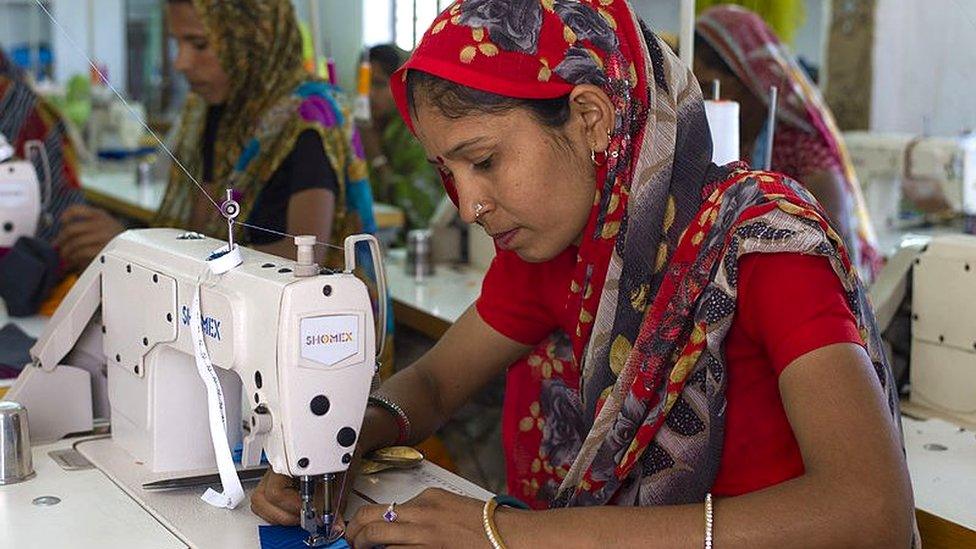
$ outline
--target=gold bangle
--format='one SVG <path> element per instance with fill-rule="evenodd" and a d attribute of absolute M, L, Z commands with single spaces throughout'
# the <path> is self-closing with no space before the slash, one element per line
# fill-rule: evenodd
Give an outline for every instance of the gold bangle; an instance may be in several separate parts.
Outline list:
<path fill-rule="evenodd" d="M 502 541 L 494 521 L 494 514 L 498 505 L 497 501 L 493 497 L 485 502 L 483 509 L 483 524 L 486 536 L 493 549 L 507 549 Z"/>

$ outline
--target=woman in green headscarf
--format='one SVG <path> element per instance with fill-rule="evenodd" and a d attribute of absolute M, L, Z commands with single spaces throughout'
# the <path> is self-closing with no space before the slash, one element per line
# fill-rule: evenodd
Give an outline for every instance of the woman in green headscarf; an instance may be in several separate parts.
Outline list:
<path fill-rule="evenodd" d="M 227 226 L 211 201 L 222 203 L 228 188 L 242 207 L 235 237 L 254 248 L 287 257 L 294 256 L 294 244 L 282 234 L 313 234 L 322 242 L 339 242 L 350 232 L 375 232 L 372 202 L 361 145 L 335 89 L 303 70 L 301 34 L 289 0 L 167 0 L 169 31 L 180 47 L 174 66 L 187 77 L 192 91 L 181 118 L 170 181 L 154 225 L 190 228 L 218 238 L 226 236 Z M 65 216 L 68 222 L 61 242 L 84 265 L 123 227 L 102 211 L 79 207 Z M 325 254 L 324 248 L 319 248 L 319 260 Z"/>

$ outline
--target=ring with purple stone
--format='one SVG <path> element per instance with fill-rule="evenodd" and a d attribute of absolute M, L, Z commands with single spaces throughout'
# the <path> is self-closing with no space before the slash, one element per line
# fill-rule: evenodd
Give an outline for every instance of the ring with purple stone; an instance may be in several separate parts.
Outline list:
<path fill-rule="evenodd" d="M 398 518 L 398 514 L 395 509 L 396 502 L 391 502 L 383 516 L 383 518 L 386 522 L 391 523 L 395 522 Z"/>

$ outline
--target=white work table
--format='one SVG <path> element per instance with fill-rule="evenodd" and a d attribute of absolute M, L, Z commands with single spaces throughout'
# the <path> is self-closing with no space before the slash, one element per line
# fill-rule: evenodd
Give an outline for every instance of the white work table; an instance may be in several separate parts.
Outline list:
<path fill-rule="evenodd" d="M 45 549 L 55 547 L 85 547 L 166 549 L 187 547 L 101 472 L 96 469 L 65 471 L 46 453 L 71 447 L 71 441 L 62 441 L 54 444 L 37 446 L 32 449 L 32 459 L 36 477 L 23 482 L 0 487 L 0 542 L 3 546 L 27 549 Z M 36 505 L 32 503 L 37 497 L 57 497 L 61 501 L 55 505 Z"/>
<path fill-rule="evenodd" d="M 957 546 L 976 547 L 976 431 L 963 428 L 942 419 L 914 419 L 903 415 L 902 422 L 907 459 L 913 486 L 916 509 L 952 524 L 942 524 L 943 529 L 955 525 L 968 530 L 968 537 L 960 533 L 959 541 L 966 540 L 966 544 Z M 919 517 L 921 526 L 925 517 Z"/>
<path fill-rule="evenodd" d="M 120 460 L 120 455 L 105 457 L 104 449 L 110 441 L 79 438 L 34 447 L 32 453 L 36 477 L 22 483 L 0 487 L 0 544 L 7 547 L 46 549 L 50 547 L 105 548 L 258 547 L 258 526 L 264 522 L 251 513 L 246 502 L 234 510 L 212 508 L 198 499 L 204 488 L 198 487 L 159 492 L 140 492 L 134 471 L 111 478 L 99 469 L 65 471 L 48 456 L 49 451 L 70 448 L 77 442 L 86 454 L 101 455 L 99 462 Z M 967 546 L 976 542 L 976 507 L 972 506 L 976 485 L 976 433 L 937 419 L 921 420 L 903 417 L 905 442 L 917 509 L 935 518 L 942 528 L 954 528 L 956 545 L 934 544 L 924 524 L 922 529 L 929 546 Z M 426 462 L 420 470 L 388 472 L 359 480 L 347 498 L 352 512 L 368 499 L 380 503 L 408 500 L 428 486 L 437 486 L 483 499 L 491 495 L 473 484 Z M 51 506 L 33 505 L 34 499 L 53 495 L 61 501 Z M 85 447 L 99 443 L 102 449 Z"/>
<path fill-rule="evenodd" d="M 146 491 L 140 487 L 145 478 L 127 456 L 106 438 L 81 437 L 33 447 L 32 456 L 36 477 L 20 483 L 0 487 L 0 546 L 22 549 L 69 547 L 73 549 L 161 549 L 195 547 L 206 549 L 260 548 L 258 526 L 265 523 L 250 511 L 247 500 L 233 510 L 211 507 L 200 499 L 204 486 L 164 491 Z M 392 501 L 404 502 L 429 487 L 439 487 L 483 500 L 492 496 L 489 492 L 426 461 L 417 469 L 385 472 L 359 479 L 347 495 L 347 516 L 366 502 L 386 504 Z M 70 471 L 63 470 L 47 453 L 53 450 L 67 449 L 74 446 L 112 473 L 107 474 L 98 468 Z M 53 495 L 61 501 L 54 505 L 34 505 L 35 498 Z M 253 482 L 246 485 L 248 496 L 255 486 Z"/>
<path fill-rule="evenodd" d="M 435 339 L 439 338 L 479 296 L 485 271 L 474 266 L 437 264 L 433 275 L 419 280 L 405 272 L 405 249 L 387 251 L 385 264 L 388 288 L 393 301 L 395 318 L 397 323 L 406 325 Z"/>

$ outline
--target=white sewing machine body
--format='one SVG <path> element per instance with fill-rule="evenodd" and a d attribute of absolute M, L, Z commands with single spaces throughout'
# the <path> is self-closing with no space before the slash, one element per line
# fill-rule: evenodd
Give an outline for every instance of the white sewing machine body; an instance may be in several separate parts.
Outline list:
<path fill-rule="evenodd" d="M 11 248 L 21 236 L 33 237 L 37 232 L 43 207 L 40 184 L 34 165 L 28 160 L 12 160 L 4 162 L 0 159 L 0 211 L 0 248 Z M 0 135 L 0 148 L 7 144 Z"/>
<path fill-rule="evenodd" d="M 911 404 L 923 407 L 957 423 L 976 425 L 976 236 L 957 234 L 916 239 L 901 248 L 889 261 L 884 271 L 871 288 L 871 299 L 875 306 L 880 326 L 885 329 L 911 287 L 911 353 L 910 360 Z"/>
<path fill-rule="evenodd" d="M 274 471 L 291 476 L 311 476 L 343 471 L 348 467 L 362 421 L 375 365 L 376 336 L 372 305 L 365 284 L 353 275 L 347 258 L 347 272 L 297 278 L 295 262 L 242 248 L 243 264 L 221 275 L 210 274 L 206 259 L 223 242 L 208 238 L 185 239 L 183 231 L 168 229 L 128 231 L 113 240 L 75 285 L 32 350 L 35 366 L 26 368 L 6 398 L 23 403 L 30 414 L 32 439 L 49 440 L 92 427 L 92 394 L 99 394 L 100 368 L 59 365 L 80 340 L 90 356 L 100 337 L 107 371 L 107 397 L 111 410 L 113 441 L 156 472 L 202 469 L 216 466 L 208 422 L 206 391 L 195 366 L 190 312 L 195 291 L 199 286 L 202 333 L 225 396 L 229 444 L 239 442 L 242 387 L 252 431 L 245 444 L 244 464 L 256 465 L 263 447 Z M 102 326 L 92 321 L 100 305 Z"/>

